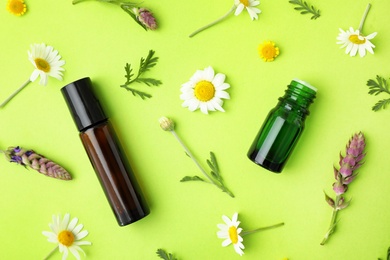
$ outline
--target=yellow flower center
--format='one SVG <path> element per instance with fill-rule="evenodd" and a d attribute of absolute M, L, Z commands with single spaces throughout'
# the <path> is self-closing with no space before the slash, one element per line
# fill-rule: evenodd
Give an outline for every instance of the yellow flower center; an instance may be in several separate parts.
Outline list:
<path fill-rule="evenodd" d="M 240 0 L 240 3 L 244 5 L 246 7 L 250 6 L 249 5 L 249 0 Z"/>
<path fill-rule="evenodd" d="M 43 71 L 47 73 L 48 72 L 50 71 L 50 67 L 51 68 L 49 63 L 45 60 L 40 58 L 36 58 L 35 61 L 35 63 L 38 69 Z"/>
<path fill-rule="evenodd" d="M 75 239 L 73 233 L 67 230 L 62 230 L 58 235 L 58 241 L 63 245 L 67 247 L 70 247 L 73 243 Z"/>
<path fill-rule="evenodd" d="M 228 231 L 230 239 L 234 245 L 235 244 L 238 242 L 238 238 L 237 229 L 235 226 L 231 226 Z"/>
<path fill-rule="evenodd" d="M 9 0 L 7 4 L 7 9 L 10 13 L 18 16 L 23 15 L 26 11 L 26 5 L 25 5 L 23 0 Z"/>
<path fill-rule="evenodd" d="M 266 42 L 262 44 L 260 44 L 258 49 L 260 57 L 264 59 L 264 61 L 272 61 L 278 56 L 280 52 L 278 47 L 275 47 L 275 44 L 272 42 Z"/>
<path fill-rule="evenodd" d="M 352 43 L 357 44 L 364 44 L 366 40 L 363 36 L 363 39 L 361 39 L 363 40 L 359 39 L 359 35 L 353 34 L 349 36 L 349 39 Z"/>
<path fill-rule="evenodd" d="M 205 80 L 202 80 L 197 83 L 194 89 L 194 93 L 196 98 L 201 101 L 205 102 L 210 100 L 214 97 L 215 93 L 215 89 L 214 85 L 210 82 Z"/>

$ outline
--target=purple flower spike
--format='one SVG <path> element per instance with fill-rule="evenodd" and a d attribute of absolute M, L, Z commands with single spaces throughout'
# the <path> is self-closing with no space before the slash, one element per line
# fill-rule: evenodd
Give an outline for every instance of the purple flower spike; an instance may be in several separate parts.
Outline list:
<path fill-rule="evenodd" d="M 345 156 L 340 155 L 339 165 L 340 165 L 339 171 L 335 166 L 334 169 L 334 177 L 336 181 L 333 184 L 333 190 L 336 194 L 336 198 L 334 199 L 325 194 L 325 199 L 328 204 L 333 208 L 333 213 L 331 223 L 327 232 L 325 235 L 321 245 L 324 245 L 335 230 L 337 223 L 337 212 L 349 206 L 350 200 L 347 202 L 343 196 L 348 189 L 348 185 L 353 182 L 357 175 L 355 171 L 361 167 L 362 163 L 361 161 L 364 159 L 365 155 L 364 150 L 366 145 L 365 140 L 364 134 L 360 132 L 353 135 L 346 147 L 346 152 Z"/>
<path fill-rule="evenodd" d="M 26 150 L 21 148 L 19 146 L 15 147 L 10 147 L 4 151 L 4 155 L 9 162 L 16 163 L 23 166 L 31 168 L 46 176 L 58 179 L 65 180 L 71 180 L 72 178 L 71 176 L 64 168 L 45 157 L 37 153 L 32 150 Z"/>

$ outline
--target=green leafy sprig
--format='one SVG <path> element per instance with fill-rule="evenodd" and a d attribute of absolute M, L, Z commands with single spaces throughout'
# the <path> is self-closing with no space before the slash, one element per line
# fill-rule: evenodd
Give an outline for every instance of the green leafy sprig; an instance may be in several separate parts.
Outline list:
<path fill-rule="evenodd" d="M 162 249 L 158 249 L 156 253 L 160 258 L 167 260 L 176 260 L 178 259 L 171 254 L 172 253 L 167 253 L 166 251 Z"/>
<path fill-rule="evenodd" d="M 389 85 L 388 84 L 386 80 L 378 75 L 376 77 L 376 81 L 370 78 L 367 82 L 367 86 L 369 87 L 369 91 L 368 94 L 373 95 L 377 95 L 381 93 L 386 93 L 390 95 Z M 390 98 L 386 99 L 383 99 L 377 102 L 372 108 L 373 111 L 377 111 L 383 108 L 384 110 L 390 103 Z"/>
<path fill-rule="evenodd" d="M 184 150 L 187 156 L 189 156 L 203 174 L 205 179 L 201 177 L 197 176 L 186 176 L 180 180 L 181 182 L 194 181 L 200 181 L 206 183 L 212 184 L 219 188 L 222 191 L 226 193 L 234 199 L 234 194 L 226 187 L 220 174 L 218 165 L 214 153 L 210 151 L 210 160 L 207 160 L 207 164 L 208 164 L 211 170 L 210 174 L 202 167 L 198 161 L 188 148 L 183 142 L 177 134 L 175 130 L 175 123 L 171 118 L 163 117 L 159 119 L 161 128 L 165 131 L 171 132 L 176 139 L 180 144 Z"/>
<path fill-rule="evenodd" d="M 228 189 L 226 189 L 219 171 L 219 169 L 214 152 L 210 152 L 210 161 L 208 158 L 206 161 L 211 170 L 209 175 L 203 171 L 205 175 L 211 182 L 212 183 L 221 188 L 224 192 L 228 193 L 231 197 L 235 197 L 234 196 Z M 207 182 L 206 180 L 198 176 L 185 176 L 180 180 L 181 182 L 192 181 L 200 181 Z"/>
<path fill-rule="evenodd" d="M 319 16 L 320 18 L 320 10 L 316 9 L 315 7 L 311 5 L 311 7 L 306 1 L 298 0 L 290 0 L 289 3 L 296 5 L 298 5 L 298 7 L 293 8 L 298 11 L 302 11 L 299 13 L 304 14 L 308 14 L 308 13 L 312 14 L 311 20 L 312 19 L 316 20 Z"/>
<path fill-rule="evenodd" d="M 133 69 L 129 63 L 126 63 L 125 67 L 126 76 L 125 74 L 126 82 L 120 86 L 131 92 L 135 96 L 139 96 L 143 99 L 152 97 L 151 95 L 145 92 L 129 87 L 129 85 L 135 82 L 146 84 L 148 86 L 157 86 L 163 83 L 162 82 L 153 78 L 141 77 L 144 73 L 148 71 L 158 63 L 158 57 L 153 57 L 156 51 L 150 50 L 146 59 L 142 57 L 140 61 L 139 69 L 137 75 L 133 74 Z"/>

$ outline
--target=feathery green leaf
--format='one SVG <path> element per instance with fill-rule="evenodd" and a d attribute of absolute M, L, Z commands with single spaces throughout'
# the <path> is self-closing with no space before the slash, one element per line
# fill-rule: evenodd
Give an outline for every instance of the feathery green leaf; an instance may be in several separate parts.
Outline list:
<path fill-rule="evenodd" d="M 382 77 L 378 75 L 376 77 L 376 81 L 370 78 L 367 82 L 367 86 L 369 87 L 369 91 L 368 94 L 373 95 L 378 95 L 381 93 L 386 93 L 390 95 L 390 92 L 388 82 Z M 390 103 L 390 98 L 386 99 L 383 99 L 377 102 L 372 108 L 373 111 L 377 111 L 381 109 L 385 109 Z"/>
<path fill-rule="evenodd" d="M 165 252 L 163 249 L 158 249 L 156 253 L 160 258 L 167 260 L 177 260 L 177 258 L 176 258 L 170 253 Z"/>
<path fill-rule="evenodd" d="M 148 86 L 157 86 L 163 83 L 161 81 L 153 78 L 147 78 L 141 77 L 142 74 L 148 71 L 158 63 L 158 57 L 153 57 L 156 52 L 150 49 L 147 58 L 141 58 L 137 75 L 134 78 L 133 70 L 130 63 L 126 63 L 125 68 L 126 76 L 125 74 L 126 82 L 120 86 L 130 91 L 131 91 L 134 96 L 139 96 L 143 99 L 152 97 L 151 95 L 142 91 L 134 89 L 129 87 L 129 85 L 135 82 L 142 83 Z"/>
<path fill-rule="evenodd" d="M 203 179 L 198 176 L 187 176 L 183 177 L 180 181 L 180 182 L 193 181 L 204 181 Z"/>
<path fill-rule="evenodd" d="M 299 13 L 304 14 L 306 14 L 311 13 L 312 15 L 311 19 L 318 19 L 316 18 L 320 17 L 320 10 L 316 9 L 313 5 L 309 6 L 306 1 L 298 0 L 290 0 L 289 3 L 296 5 L 298 5 L 298 7 L 293 8 L 298 11 L 302 11 Z"/>

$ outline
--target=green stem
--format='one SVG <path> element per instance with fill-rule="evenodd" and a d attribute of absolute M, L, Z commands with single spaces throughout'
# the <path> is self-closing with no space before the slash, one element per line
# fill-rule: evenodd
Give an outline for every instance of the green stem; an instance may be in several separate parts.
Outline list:
<path fill-rule="evenodd" d="M 339 210 L 337 209 L 336 208 L 339 203 L 340 199 L 341 199 L 341 195 L 337 195 L 339 196 L 336 196 L 335 205 L 333 211 L 331 221 L 328 230 L 323 239 L 321 243 L 321 245 L 325 245 L 325 244 L 329 238 L 331 234 L 335 231 L 335 229 L 337 222 L 337 215 Z"/>
<path fill-rule="evenodd" d="M 206 172 L 200 164 L 196 159 L 191 152 L 182 141 L 175 131 L 173 130 L 170 131 L 181 145 L 185 151 L 186 153 L 193 161 L 203 174 L 209 181 L 212 185 L 213 184 L 225 192 L 230 196 L 234 198 L 234 197 L 233 193 L 224 186 L 214 181 Z"/>
<path fill-rule="evenodd" d="M 0 104 L 0 108 L 4 107 L 10 100 L 14 97 L 22 90 L 31 82 L 29 78 L 28 80 L 14 92 L 5 100 Z"/>
<path fill-rule="evenodd" d="M 239 235 L 243 236 L 251 234 L 257 232 L 266 230 L 275 228 L 281 226 L 285 225 L 284 224 L 284 222 L 283 222 L 270 226 L 264 227 L 253 230 L 248 231 L 244 231 Z"/>
<path fill-rule="evenodd" d="M 362 28 L 364 24 L 366 18 L 371 6 L 370 2 L 367 6 L 362 18 L 358 29 L 359 31 L 360 34 L 362 29 Z"/>
<path fill-rule="evenodd" d="M 54 252 L 58 249 L 58 246 L 57 246 L 50 252 L 49 253 L 43 260 L 45 260 L 49 259 Z"/>
<path fill-rule="evenodd" d="M 229 16 L 236 8 L 236 7 L 234 4 L 233 7 L 223 16 L 209 24 L 200 28 L 188 36 L 191 37 L 192 37 L 201 32 L 220 22 Z"/>

